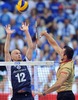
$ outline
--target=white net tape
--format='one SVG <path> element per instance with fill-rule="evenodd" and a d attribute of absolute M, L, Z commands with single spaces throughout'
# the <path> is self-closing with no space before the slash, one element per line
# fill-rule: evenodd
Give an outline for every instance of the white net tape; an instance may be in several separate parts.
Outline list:
<path fill-rule="evenodd" d="M 44 67 L 44 65 L 48 66 L 49 65 L 53 65 L 54 63 L 54 61 L 28 61 L 24 62 L 0 62 L 0 66 L 5 66 L 3 65 L 9 66 L 18 65 L 22 66 L 26 65 L 33 66 L 37 65 L 42 66 L 43 65 Z"/>

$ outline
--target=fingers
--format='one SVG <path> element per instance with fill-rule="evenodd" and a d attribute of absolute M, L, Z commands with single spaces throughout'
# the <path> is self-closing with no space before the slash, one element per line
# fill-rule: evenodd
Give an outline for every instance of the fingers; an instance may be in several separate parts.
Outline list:
<path fill-rule="evenodd" d="M 26 25 L 24 23 L 24 22 L 22 22 L 22 26 Z"/>
<path fill-rule="evenodd" d="M 25 22 L 23 22 L 21 28 L 20 26 L 20 30 L 21 30 L 23 31 L 28 30 L 28 26 L 30 25 Z"/>
<path fill-rule="evenodd" d="M 22 25 L 25 26 L 29 26 L 29 23 L 23 22 Z"/>
<path fill-rule="evenodd" d="M 23 29 L 23 28 L 25 25 L 23 21 L 22 24 L 20 28 L 22 31 Z"/>
<path fill-rule="evenodd" d="M 23 30 L 23 28 L 25 25 L 23 21 L 21 28 L 20 26 L 20 30 Z"/>
<path fill-rule="evenodd" d="M 26 27 L 26 23 L 25 21 L 25 25 Z"/>
<path fill-rule="evenodd" d="M 24 22 L 25 27 L 26 26 L 29 26 L 29 23 Z"/>
<path fill-rule="evenodd" d="M 23 28 L 25 25 L 23 23 L 21 27 Z"/>
<path fill-rule="evenodd" d="M 46 30 L 42 32 L 41 31 L 40 36 L 44 36 L 47 32 Z"/>
<path fill-rule="evenodd" d="M 29 23 L 23 22 L 22 23 L 22 24 L 20 28 L 22 30 L 26 27 L 30 26 L 29 25 Z"/>
<path fill-rule="evenodd" d="M 9 29 L 11 29 L 11 25 L 9 23 L 8 28 Z"/>
<path fill-rule="evenodd" d="M 15 30 L 11 30 L 11 25 L 9 25 L 11 24 L 7 25 L 4 27 L 7 34 L 11 34 L 15 32 Z"/>

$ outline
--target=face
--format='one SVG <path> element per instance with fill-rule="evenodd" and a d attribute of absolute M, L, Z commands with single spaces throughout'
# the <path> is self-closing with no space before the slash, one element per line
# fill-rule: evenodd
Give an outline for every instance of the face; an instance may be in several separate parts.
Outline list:
<path fill-rule="evenodd" d="M 63 13 L 63 9 L 60 9 L 58 10 L 59 14 Z"/>
<path fill-rule="evenodd" d="M 73 48 L 76 49 L 77 49 L 78 46 L 77 41 L 73 41 L 72 44 L 73 44 Z"/>
<path fill-rule="evenodd" d="M 65 54 L 65 48 L 63 48 L 62 55 L 62 61 L 66 61 L 67 60 L 67 56 Z"/>
<path fill-rule="evenodd" d="M 65 25 L 68 25 L 70 21 L 68 20 L 70 19 L 65 19 L 64 22 Z"/>
<path fill-rule="evenodd" d="M 46 83 L 44 86 L 44 91 L 46 91 L 49 87 Z"/>
<path fill-rule="evenodd" d="M 21 61 L 22 60 L 21 53 L 19 50 L 13 50 L 11 53 L 11 59 L 14 61 Z"/>
<path fill-rule="evenodd" d="M 48 9 L 46 8 L 44 8 L 44 13 L 45 15 L 48 14 Z"/>
<path fill-rule="evenodd" d="M 45 44 L 44 49 L 45 52 L 49 52 L 49 45 L 47 44 Z"/>
<path fill-rule="evenodd" d="M 33 16 L 37 14 L 36 8 L 35 10 L 34 7 L 31 11 L 31 15 Z"/>
<path fill-rule="evenodd" d="M 51 82 L 52 78 L 52 74 L 49 74 L 48 77 L 48 81 Z"/>

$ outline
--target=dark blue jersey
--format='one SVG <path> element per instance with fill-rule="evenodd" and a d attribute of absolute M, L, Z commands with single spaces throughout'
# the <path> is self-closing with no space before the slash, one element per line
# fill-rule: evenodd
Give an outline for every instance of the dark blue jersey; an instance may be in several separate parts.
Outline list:
<path fill-rule="evenodd" d="M 19 90 L 23 90 L 27 92 L 31 92 L 31 81 L 30 74 L 28 70 L 27 66 L 22 66 L 19 65 L 15 66 L 11 66 L 11 80 L 13 91 L 13 93 L 15 93 L 19 91 Z M 22 60 L 25 61 L 26 61 L 26 59 Z"/>

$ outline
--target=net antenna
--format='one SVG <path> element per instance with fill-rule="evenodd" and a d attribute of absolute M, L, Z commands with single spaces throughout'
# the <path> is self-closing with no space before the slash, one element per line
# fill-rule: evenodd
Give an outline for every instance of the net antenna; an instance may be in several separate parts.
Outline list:
<path fill-rule="evenodd" d="M 36 93 L 38 90 L 38 71 L 37 66 L 34 66 L 34 89 Z M 38 32 L 37 28 L 38 24 L 37 23 L 37 19 L 35 23 L 36 36 L 36 55 L 37 53 L 38 55 L 38 50 L 37 52 L 38 46 L 37 44 L 38 40 Z M 34 98 L 35 100 L 39 100 L 39 98 L 37 94 Z M 36 60 L 38 60 L 37 57 L 37 55 L 36 56 Z"/>

